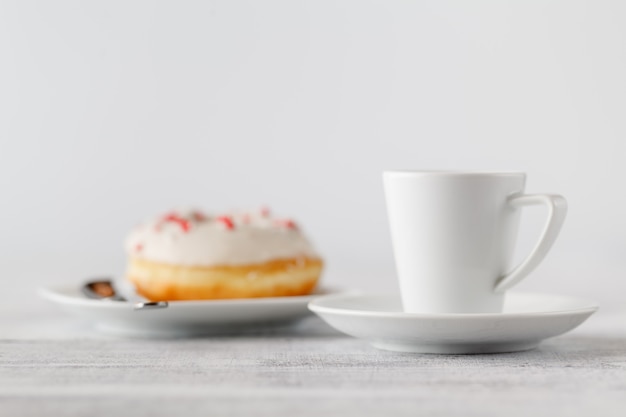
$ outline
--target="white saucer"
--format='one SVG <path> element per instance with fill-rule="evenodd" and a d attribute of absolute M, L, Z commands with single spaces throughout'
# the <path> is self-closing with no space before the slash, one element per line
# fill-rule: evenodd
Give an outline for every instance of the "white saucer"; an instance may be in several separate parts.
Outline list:
<path fill-rule="evenodd" d="M 375 347 L 387 350 L 406 352 L 450 354 L 465 354 L 511 352 L 533 349 L 544 339 L 562 334 L 575 328 L 597 310 L 598 306 L 593 302 L 565 296 L 524 293 L 507 293 L 504 311 L 498 314 L 419 314 L 403 313 L 399 296 L 361 295 L 332 295 L 318 298 L 309 303 L 309 308 L 334 328 L 349 335 L 366 340 Z"/>
<path fill-rule="evenodd" d="M 106 301 L 89 299 L 82 295 L 79 286 L 75 284 L 69 284 L 42 288 L 38 291 L 42 297 L 58 305 L 65 311 L 94 322 L 99 330 L 131 336 L 171 336 L 234 333 L 257 330 L 264 326 L 290 325 L 311 314 L 306 305 L 317 296 L 331 293 L 323 288 L 312 295 L 284 297 L 245 299 L 198 301 L 171 301 L 167 308 L 135 311 L 133 302 Z"/>

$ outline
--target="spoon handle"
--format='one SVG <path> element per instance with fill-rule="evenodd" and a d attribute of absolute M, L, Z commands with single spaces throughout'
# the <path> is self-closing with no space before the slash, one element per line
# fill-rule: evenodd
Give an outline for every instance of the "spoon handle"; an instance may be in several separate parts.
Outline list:
<path fill-rule="evenodd" d="M 167 308 L 169 304 L 168 303 L 167 301 L 160 301 L 156 302 L 143 302 L 137 303 L 133 306 L 135 311 L 146 310 L 158 309 Z"/>

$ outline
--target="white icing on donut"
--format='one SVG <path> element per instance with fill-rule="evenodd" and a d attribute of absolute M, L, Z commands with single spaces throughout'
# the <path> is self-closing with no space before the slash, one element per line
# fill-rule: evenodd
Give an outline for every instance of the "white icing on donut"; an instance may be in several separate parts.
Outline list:
<path fill-rule="evenodd" d="M 126 239 L 125 246 L 128 256 L 163 263 L 192 266 L 239 265 L 262 263 L 272 260 L 302 257 L 319 258 L 313 247 L 303 234 L 291 220 L 272 218 L 266 210 L 256 213 L 235 213 L 228 216 L 208 216 L 196 210 L 179 210 L 150 221 L 135 228 Z"/>

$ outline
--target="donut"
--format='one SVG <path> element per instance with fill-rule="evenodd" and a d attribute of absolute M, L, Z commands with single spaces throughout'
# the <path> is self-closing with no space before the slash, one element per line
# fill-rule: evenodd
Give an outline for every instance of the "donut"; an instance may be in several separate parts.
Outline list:
<path fill-rule="evenodd" d="M 300 228 L 293 220 L 273 217 L 266 208 L 257 212 L 235 213 L 213 216 L 198 210 L 180 210 L 167 213 L 134 228 L 125 240 L 125 247 L 128 258 L 126 277 L 135 287 L 138 294 L 152 301 L 204 300 L 306 295 L 314 291 L 324 263 Z"/>

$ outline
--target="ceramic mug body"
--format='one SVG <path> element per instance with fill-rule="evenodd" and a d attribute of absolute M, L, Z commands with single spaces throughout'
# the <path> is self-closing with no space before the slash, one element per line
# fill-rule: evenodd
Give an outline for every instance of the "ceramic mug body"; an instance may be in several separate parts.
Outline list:
<path fill-rule="evenodd" d="M 557 235 L 565 215 L 566 205 L 563 197 L 551 195 L 524 196 L 525 174 L 518 172 L 487 173 L 469 172 L 448 172 L 388 171 L 383 174 L 386 200 L 393 247 L 404 311 L 414 313 L 490 313 L 502 311 L 505 289 L 521 279 L 541 261 Z M 550 217 L 539 244 L 526 260 L 509 274 L 520 218 L 520 205 L 546 203 L 550 209 Z"/>

